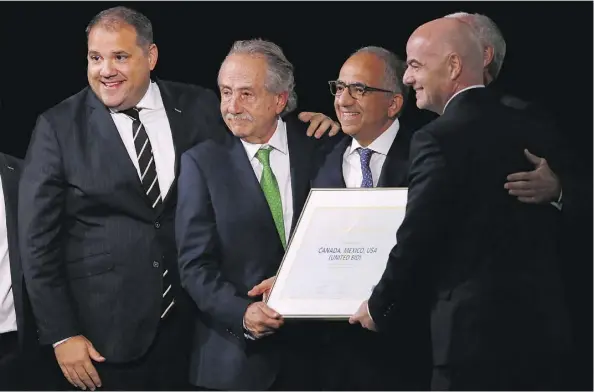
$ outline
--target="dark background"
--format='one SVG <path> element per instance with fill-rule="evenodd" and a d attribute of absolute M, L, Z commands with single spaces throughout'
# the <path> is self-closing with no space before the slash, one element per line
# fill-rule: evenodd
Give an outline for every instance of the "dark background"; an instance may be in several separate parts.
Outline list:
<path fill-rule="evenodd" d="M 234 40 L 259 37 L 272 40 L 282 47 L 295 68 L 300 110 L 321 111 L 335 117 L 327 82 L 337 77 L 341 65 L 351 52 L 365 45 L 384 46 L 404 58 L 407 38 L 420 24 L 455 11 L 479 12 L 488 15 L 498 24 L 508 43 L 506 59 L 497 84 L 505 92 L 542 105 L 562 125 L 561 130 L 584 157 L 587 167 L 591 169 L 592 123 L 592 21 L 593 7 L 591 2 L 277 2 L 242 2 L 4 2 L 0 4 L 2 52 L 2 79 L 0 90 L 3 118 L 0 135 L 0 150 L 20 157 L 24 155 L 35 120 L 40 113 L 86 86 L 86 24 L 97 12 L 115 5 L 128 5 L 146 14 L 153 22 L 155 41 L 159 48 L 159 59 L 154 74 L 160 78 L 192 83 L 215 89 L 218 69 Z M 411 99 L 402 119 L 415 128 L 432 118 L 432 114 L 419 111 Z"/>
<path fill-rule="evenodd" d="M 23 157 L 38 115 L 86 86 L 86 39 L 84 31 L 88 22 L 97 12 L 115 5 L 128 5 L 146 14 L 153 22 L 155 41 L 159 48 L 159 60 L 154 74 L 160 78 L 201 85 L 216 90 L 216 79 L 219 66 L 234 40 L 261 37 L 278 43 L 295 66 L 299 110 L 320 111 L 335 117 L 332 98 L 326 81 L 335 79 L 344 60 L 355 50 L 366 45 L 382 46 L 405 58 L 406 40 L 416 27 L 432 19 L 457 11 L 478 12 L 490 16 L 500 27 L 508 44 L 505 62 L 497 84 L 502 91 L 535 103 L 553 117 L 588 182 L 585 187 L 592 190 L 592 73 L 592 24 L 593 2 L 286 2 L 245 2 L 24 2 L 0 3 L 0 30 L 2 46 L 0 96 L 2 103 L 0 127 L 0 151 Z M 584 213 L 585 219 L 566 232 L 571 256 L 567 256 L 568 285 L 572 290 L 572 310 L 577 326 L 578 358 L 568 366 L 574 369 L 572 389 L 592 389 L 592 213 L 590 209 Z M 411 98 L 401 120 L 414 129 L 434 117 L 431 113 L 418 111 Z"/>

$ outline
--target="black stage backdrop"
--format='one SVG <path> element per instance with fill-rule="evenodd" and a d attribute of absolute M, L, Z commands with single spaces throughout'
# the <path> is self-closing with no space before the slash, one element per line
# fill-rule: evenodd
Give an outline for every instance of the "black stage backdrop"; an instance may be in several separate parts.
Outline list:
<path fill-rule="evenodd" d="M 334 117 L 333 100 L 326 81 L 335 79 L 344 60 L 355 50 L 365 45 L 376 45 L 388 48 L 404 58 L 406 41 L 415 28 L 432 19 L 457 11 L 478 12 L 490 16 L 500 27 L 508 44 L 505 62 L 497 84 L 501 90 L 539 105 L 553 116 L 566 140 L 570 143 L 587 179 L 592 180 L 592 24 L 593 2 L 351 2 L 343 1 L 321 2 L 243 2 L 4 2 L 0 4 L 2 55 L 0 94 L 2 105 L 0 124 L 0 151 L 23 158 L 37 115 L 86 86 L 86 39 L 84 31 L 89 20 L 99 11 L 117 5 L 127 5 L 145 13 L 153 22 L 155 41 L 159 48 L 159 60 L 154 74 L 160 78 L 201 85 L 216 90 L 216 77 L 221 62 L 234 41 L 259 37 L 271 40 L 280 45 L 295 68 L 299 110 L 321 111 Z M 578 359 L 571 367 L 575 369 L 573 389 L 592 389 L 592 242 L 592 210 L 585 211 L 583 225 L 565 234 L 573 240 L 570 274 L 568 285 L 573 289 L 572 310 L 577 323 Z M 434 117 L 431 113 L 419 111 L 411 98 L 401 120 L 417 128 Z"/>

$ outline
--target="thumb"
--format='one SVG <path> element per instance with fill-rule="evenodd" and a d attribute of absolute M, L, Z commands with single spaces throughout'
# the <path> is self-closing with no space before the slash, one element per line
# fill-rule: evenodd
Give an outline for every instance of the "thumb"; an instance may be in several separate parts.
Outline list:
<path fill-rule="evenodd" d="M 91 358 L 93 360 L 97 362 L 103 362 L 106 360 L 105 359 L 94 347 L 90 342 L 87 342 L 87 346 L 89 355 Z"/>
<path fill-rule="evenodd" d="M 538 167 L 542 162 L 543 159 L 531 153 L 529 153 L 531 152 L 527 149 L 524 150 L 525 155 L 529 161 L 533 164 Z"/>
<path fill-rule="evenodd" d="M 261 295 L 266 291 L 265 287 L 264 282 L 262 282 L 252 288 L 248 293 L 249 296 L 257 296 Z"/>
<path fill-rule="evenodd" d="M 299 112 L 298 118 L 303 122 L 309 122 L 313 116 L 315 114 L 312 112 L 301 112 L 300 114 Z"/>

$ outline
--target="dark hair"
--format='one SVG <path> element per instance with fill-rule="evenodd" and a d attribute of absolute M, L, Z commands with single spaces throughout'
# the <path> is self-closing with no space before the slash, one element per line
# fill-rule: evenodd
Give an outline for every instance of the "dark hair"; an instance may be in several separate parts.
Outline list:
<path fill-rule="evenodd" d="M 99 24 L 108 29 L 118 29 L 123 23 L 134 27 L 137 34 L 137 44 L 144 49 L 147 49 L 153 42 L 153 31 L 151 21 L 143 14 L 135 10 L 121 6 L 114 7 L 104 10 L 94 16 L 87 26 L 85 32 L 86 30 L 87 39 L 92 28 Z"/>

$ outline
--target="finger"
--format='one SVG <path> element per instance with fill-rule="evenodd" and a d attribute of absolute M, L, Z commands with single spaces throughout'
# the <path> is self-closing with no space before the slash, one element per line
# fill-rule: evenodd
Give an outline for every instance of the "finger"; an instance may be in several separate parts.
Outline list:
<path fill-rule="evenodd" d="M 320 133 L 319 132 L 318 128 L 322 122 L 324 118 L 324 116 L 320 114 L 316 114 L 310 119 L 310 124 L 306 132 L 308 136 L 316 135 L 314 136 L 317 138 L 321 137 L 317 135 Z M 323 136 L 323 131 L 322 134 Z"/>
<path fill-rule="evenodd" d="M 96 386 L 95 385 L 90 376 L 87 372 L 86 369 L 87 363 L 82 363 L 84 364 L 78 365 L 74 368 L 80 379 L 88 389 L 93 390 L 94 390 Z M 90 365 L 90 360 L 88 361 L 84 361 L 89 363 Z"/>
<path fill-rule="evenodd" d="M 70 384 L 74 386 L 74 387 L 78 387 L 77 386 L 70 376 L 66 367 L 65 366 L 60 364 L 61 365 L 59 365 L 62 371 L 64 376 Z"/>
<path fill-rule="evenodd" d="M 67 370 L 69 375 L 73 382 L 75 386 L 81 389 L 86 390 L 86 386 L 85 385 L 79 377 L 77 373 L 73 367 L 69 366 L 68 365 Z"/>
<path fill-rule="evenodd" d="M 301 112 L 300 114 L 299 112 L 298 118 L 303 122 L 309 122 L 315 113 L 316 112 Z"/>
<path fill-rule="evenodd" d="M 522 189 L 518 189 L 516 190 L 510 190 L 508 193 L 513 196 L 530 197 L 535 197 L 538 193 L 536 190 L 532 189 L 520 190 Z"/>
<path fill-rule="evenodd" d="M 534 204 L 538 204 L 539 202 L 536 197 L 518 197 L 518 199 L 520 202 Z"/>
<path fill-rule="evenodd" d="M 321 120 L 316 132 L 315 137 L 319 139 L 320 138 L 330 129 L 331 129 L 334 124 L 333 120 L 325 116 L 321 116 L 323 117 Z"/>
<path fill-rule="evenodd" d="M 536 166 L 538 166 L 542 163 L 543 159 L 543 158 L 537 156 L 531 153 L 529 153 L 531 152 L 527 149 L 524 150 L 525 155 L 530 162 Z"/>
<path fill-rule="evenodd" d="M 359 321 L 357 316 L 356 315 L 352 315 L 349 319 L 349 323 L 352 324 L 357 324 Z"/>
<path fill-rule="evenodd" d="M 85 361 L 84 367 L 86 372 L 89 376 L 95 386 L 100 387 L 101 387 L 101 380 L 97 371 L 90 361 L 86 362 Z"/>
<path fill-rule="evenodd" d="M 276 319 L 280 319 L 281 317 L 281 315 L 277 312 L 271 308 L 267 306 L 268 305 L 262 303 L 260 307 L 260 309 L 264 315 L 268 317 L 269 318 Z"/>
<path fill-rule="evenodd" d="M 516 172 L 518 173 L 514 173 L 507 176 L 507 180 L 510 181 L 525 181 L 529 180 L 533 178 L 532 172 Z"/>
<path fill-rule="evenodd" d="M 340 130 L 340 124 L 337 122 L 335 122 L 333 121 L 331 129 L 329 133 L 329 136 L 335 136 Z"/>
<path fill-rule="evenodd" d="M 533 185 L 531 182 L 527 181 L 516 181 L 512 182 L 509 182 L 505 184 L 505 188 L 509 190 L 522 190 L 533 189 Z"/>
<path fill-rule="evenodd" d="M 280 320 L 269 318 L 267 318 L 262 321 L 262 325 L 261 330 L 262 332 L 269 331 L 273 331 L 279 329 L 284 324 L 284 320 L 280 319 Z"/>
<path fill-rule="evenodd" d="M 273 282 L 273 278 L 268 278 L 252 288 L 248 293 L 249 296 L 256 296 L 261 295 L 271 288 Z"/>
<path fill-rule="evenodd" d="M 103 362 L 106 360 L 105 359 L 94 347 L 90 342 L 87 342 L 87 347 L 90 358 L 97 362 Z"/>

